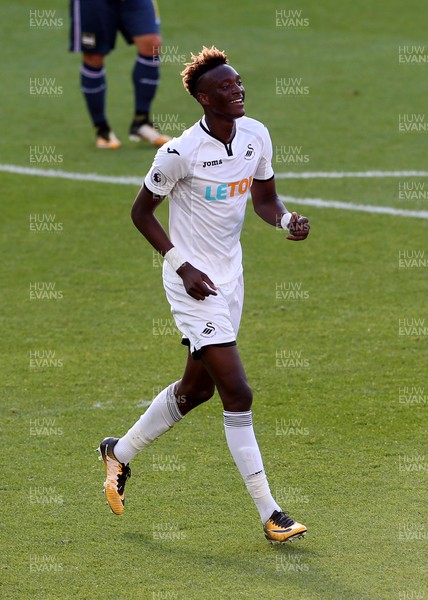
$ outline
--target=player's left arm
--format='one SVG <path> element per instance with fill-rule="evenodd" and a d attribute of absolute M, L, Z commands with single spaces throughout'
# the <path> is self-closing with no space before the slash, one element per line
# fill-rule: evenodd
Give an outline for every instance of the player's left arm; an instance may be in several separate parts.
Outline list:
<path fill-rule="evenodd" d="M 287 238 L 288 240 L 297 241 L 305 240 L 309 234 L 310 226 L 308 219 L 300 215 L 296 212 L 289 213 L 283 203 L 277 195 L 274 176 L 266 181 L 254 179 L 251 188 L 252 201 L 256 214 L 268 223 L 279 228 L 284 228 L 291 233 Z"/>

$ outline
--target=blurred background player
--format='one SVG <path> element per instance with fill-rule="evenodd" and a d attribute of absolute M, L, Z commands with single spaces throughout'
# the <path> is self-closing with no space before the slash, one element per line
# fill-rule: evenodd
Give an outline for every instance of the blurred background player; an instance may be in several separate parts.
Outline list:
<path fill-rule="evenodd" d="M 106 116 L 106 75 L 104 58 L 115 47 L 116 35 L 119 30 L 128 44 L 135 44 L 137 51 L 136 61 L 132 73 L 135 95 L 135 113 L 130 127 L 129 136 L 131 141 L 146 140 L 158 148 L 171 138 L 163 135 L 155 128 L 150 120 L 150 107 L 155 95 L 159 79 L 159 54 L 162 41 L 159 32 L 159 20 L 158 11 L 151 0 L 71 0 L 70 5 L 71 10 L 70 51 L 83 53 L 83 59 L 80 71 L 81 87 L 91 119 L 96 129 L 96 147 L 106 149 L 118 149 L 121 143 L 111 129 Z"/>
<path fill-rule="evenodd" d="M 125 483 L 130 473 L 129 462 L 137 453 L 175 425 L 190 411 L 210 399 L 217 388 L 223 404 L 224 426 L 228 447 L 259 513 L 267 540 L 282 542 L 304 536 L 307 528 L 286 515 L 271 495 L 252 421 L 252 394 L 236 343 L 244 299 L 242 256 L 240 238 L 250 187 L 255 213 L 269 224 L 290 232 L 287 239 L 294 241 L 305 240 L 309 232 L 308 220 L 294 212 L 289 213 L 277 195 L 272 164 L 272 145 L 268 131 L 262 123 L 244 116 L 245 91 L 239 74 L 230 66 L 224 53 L 213 47 L 203 49 L 182 72 L 185 89 L 203 106 L 203 118 L 181 135 L 158 150 L 152 166 L 135 201 L 132 212 L 134 224 L 155 249 L 164 256 L 163 283 L 178 328 L 183 334 L 183 343 L 189 347 L 186 366 L 182 378 L 161 391 L 144 414 L 122 438 L 104 438 L 99 449 L 106 467 L 105 492 L 110 506 L 115 515 L 123 512 Z M 167 194 L 169 198 L 169 237 L 153 213 Z M 202 478 L 208 479 L 211 473 L 201 473 Z"/>

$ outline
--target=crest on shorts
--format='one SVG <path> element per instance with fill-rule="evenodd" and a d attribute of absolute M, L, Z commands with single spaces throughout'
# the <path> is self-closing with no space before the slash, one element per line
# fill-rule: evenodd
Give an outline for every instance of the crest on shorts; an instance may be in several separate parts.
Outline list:
<path fill-rule="evenodd" d="M 206 337 L 206 338 L 213 337 L 216 333 L 215 327 L 212 322 L 207 322 L 205 326 L 205 327 L 201 333 L 201 336 Z"/>
<path fill-rule="evenodd" d="M 82 32 L 81 41 L 81 43 L 82 47 L 87 48 L 95 48 L 96 44 L 96 37 L 94 33 L 90 33 Z"/>

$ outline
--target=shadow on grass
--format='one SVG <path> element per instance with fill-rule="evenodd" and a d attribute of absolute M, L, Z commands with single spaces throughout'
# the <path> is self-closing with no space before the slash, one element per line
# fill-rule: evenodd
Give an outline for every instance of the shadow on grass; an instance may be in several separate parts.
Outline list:
<path fill-rule="evenodd" d="M 261 598 L 283 598 L 289 600 L 370 600 L 370 596 L 363 595 L 340 580 L 340 573 L 335 580 L 325 573 L 319 565 L 324 558 L 307 539 L 285 544 L 270 544 L 261 540 L 249 545 L 244 541 L 212 539 L 207 544 L 201 540 L 196 544 L 189 544 L 189 538 L 184 538 L 180 541 L 174 540 L 157 539 L 153 532 L 128 531 L 123 533 L 124 541 L 138 549 L 153 556 L 154 560 L 172 561 L 180 572 L 180 565 L 191 565 L 196 575 L 194 583 L 197 588 L 199 575 L 202 584 L 206 583 L 206 577 L 209 573 L 215 577 L 217 584 L 224 581 L 225 589 L 217 588 L 216 592 L 226 592 L 232 581 L 237 587 L 237 596 L 244 597 L 245 590 L 251 591 L 252 583 L 266 591 L 266 596 L 256 593 Z"/>

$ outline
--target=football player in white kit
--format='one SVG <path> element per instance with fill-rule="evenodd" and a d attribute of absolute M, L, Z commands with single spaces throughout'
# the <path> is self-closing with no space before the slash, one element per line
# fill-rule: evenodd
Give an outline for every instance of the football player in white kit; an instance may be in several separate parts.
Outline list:
<path fill-rule="evenodd" d="M 244 116 L 245 91 L 239 74 L 228 64 L 227 55 L 213 47 L 205 48 L 187 64 L 182 74 L 185 88 L 202 106 L 205 115 L 196 124 L 159 149 L 132 208 L 132 218 L 137 228 L 156 250 L 164 256 L 163 283 L 173 316 L 188 348 L 187 363 L 182 377 L 159 393 L 148 409 L 122 438 L 105 438 L 98 447 L 107 471 L 105 489 L 108 503 L 115 514 L 123 513 L 125 483 L 130 474 L 129 462 L 137 453 L 175 425 L 191 410 L 210 399 L 216 388 L 222 400 L 226 440 L 236 465 L 259 512 L 266 538 L 271 541 L 284 542 L 305 535 L 306 527 L 285 514 L 271 494 L 252 424 L 252 395 L 236 344 L 243 303 L 243 276 L 240 238 L 249 192 L 256 212 L 266 223 L 287 230 L 289 241 L 305 240 L 309 232 L 308 220 L 294 212 L 290 214 L 277 196 L 272 165 L 272 146 L 267 128 L 259 122 Z M 166 195 L 169 199 L 169 237 L 153 213 Z"/>

